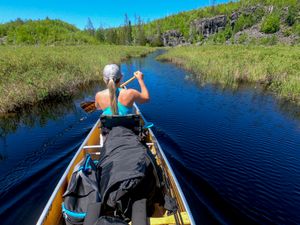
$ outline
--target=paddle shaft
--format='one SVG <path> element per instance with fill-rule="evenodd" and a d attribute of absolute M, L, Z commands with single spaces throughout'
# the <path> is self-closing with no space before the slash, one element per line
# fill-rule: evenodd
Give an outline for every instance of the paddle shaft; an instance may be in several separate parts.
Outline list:
<path fill-rule="evenodd" d="M 121 89 L 122 88 L 131 82 L 136 79 L 136 76 L 134 76 L 132 77 L 120 85 Z"/>

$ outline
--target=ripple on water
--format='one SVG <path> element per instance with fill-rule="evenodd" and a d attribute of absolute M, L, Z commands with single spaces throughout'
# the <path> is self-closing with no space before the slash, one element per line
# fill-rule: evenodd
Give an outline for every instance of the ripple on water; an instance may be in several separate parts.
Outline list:
<path fill-rule="evenodd" d="M 139 60 L 132 59 L 121 66 L 126 76 L 130 77 L 133 71 L 142 68 L 151 97 L 150 104 L 142 105 L 141 109 L 147 119 L 155 124 L 154 131 L 174 170 L 190 205 L 197 224 L 300 224 L 300 128 L 300 121 L 279 110 L 276 102 L 272 96 L 256 92 L 246 87 L 233 91 L 219 88 L 212 85 L 201 86 L 190 80 L 185 80 L 187 72 L 170 64 L 158 62 L 154 60 L 158 52 Z M 0 152 L 0 169 L 2 173 L 0 179 L 0 216 L 1 224 L 31 224 L 35 223 L 57 182 L 79 145 L 98 118 L 98 113 L 86 115 L 78 109 L 65 111 L 54 108 L 61 112 L 46 119 L 41 116 L 42 123 L 37 122 L 19 125 L 15 132 L 8 133 L 5 138 L 0 139 L 0 147 L 5 147 Z M 77 108 L 83 98 L 75 100 Z M 31 115 L 28 121 L 33 122 L 36 116 Z M 129 85 L 138 89 L 136 81 Z M 15 143 L 21 144 L 26 147 L 16 148 Z M 85 99 L 93 97 L 91 92 Z M 11 127 L 15 129 L 15 120 Z"/>

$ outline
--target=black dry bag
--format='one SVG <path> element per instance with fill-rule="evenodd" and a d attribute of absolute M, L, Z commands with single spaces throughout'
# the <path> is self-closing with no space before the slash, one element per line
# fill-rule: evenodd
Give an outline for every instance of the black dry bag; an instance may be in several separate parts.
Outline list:
<path fill-rule="evenodd" d="M 84 220 L 86 216 L 88 205 L 91 204 L 96 203 L 101 201 L 101 198 L 98 186 L 97 170 L 96 166 L 94 162 L 88 154 L 84 160 L 79 163 L 75 168 L 70 181 L 68 185 L 67 189 L 63 196 L 64 200 L 62 204 L 62 210 L 65 221 L 67 225 L 79 224 L 83 224 Z"/>

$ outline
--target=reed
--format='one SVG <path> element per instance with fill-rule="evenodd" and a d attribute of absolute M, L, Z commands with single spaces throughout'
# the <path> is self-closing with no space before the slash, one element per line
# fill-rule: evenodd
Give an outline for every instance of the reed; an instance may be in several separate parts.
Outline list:
<path fill-rule="evenodd" d="M 59 98 L 72 95 L 77 91 L 80 86 L 93 81 L 102 82 L 101 76 L 104 65 L 110 63 L 118 63 L 130 57 L 135 57 L 147 54 L 154 49 L 145 47 L 98 45 L 90 46 L 41 46 L 37 47 L 33 46 L 0 46 L 0 113 L 10 112 L 20 108 L 25 105 L 31 104 L 51 98 Z"/>
<path fill-rule="evenodd" d="M 261 46 L 251 46 L 235 45 L 231 46 L 219 45 L 206 45 L 197 47 L 183 47 L 170 49 L 167 53 L 159 57 L 160 60 L 166 60 L 179 65 L 193 72 L 198 80 L 205 82 L 218 83 L 225 87 L 237 87 L 242 83 L 252 83 L 260 85 L 274 92 L 280 97 L 295 101 L 300 104 L 300 46 L 271 46 L 267 47 Z"/>

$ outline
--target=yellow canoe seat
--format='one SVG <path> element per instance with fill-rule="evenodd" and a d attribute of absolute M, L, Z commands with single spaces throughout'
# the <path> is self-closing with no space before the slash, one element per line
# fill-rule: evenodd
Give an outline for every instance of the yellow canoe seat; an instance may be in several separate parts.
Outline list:
<path fill-rule="evenodd" d="M 153 225 L 165 225 L 176 224 L 176 222 L 174 216 L 175 215 L 172 215 L 168 216 L 155 218 L 153 217 L 150 218 L 150 224 Z M 181 213 L 180 213 L 183 220 L 184 224 L 191 224 L 188 216 L 187 212 L 183 212 Z"/>

